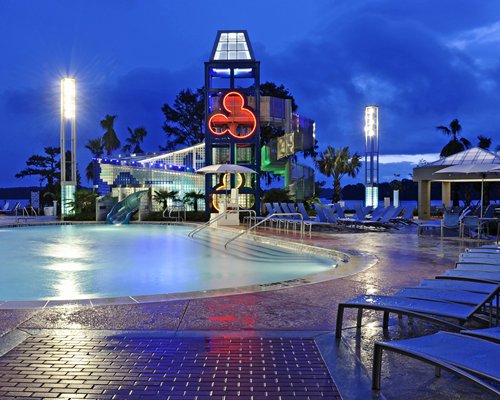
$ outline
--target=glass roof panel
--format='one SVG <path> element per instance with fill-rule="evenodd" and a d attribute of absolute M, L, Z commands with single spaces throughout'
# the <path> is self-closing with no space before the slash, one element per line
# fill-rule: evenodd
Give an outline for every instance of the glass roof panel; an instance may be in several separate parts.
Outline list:
<path fill-rule="evenodd" d="M 252 56 L 250 52 L 250 47 L 244 32 L 236 32 L 228 32 L 220 33 L 219 35 L 215 53 L 213 56 L 213 60 L 251 60 Z"/>
<path fill-rule="evenodd" d="M 496 154 L 478 147 L 474 147 L 447 157 L 445 157 L 431 163 L 427 164 L 427 166 L 452 165 L 474 164 L 491 163 L 500 163 L 500 157 L 496 155 Z"/>

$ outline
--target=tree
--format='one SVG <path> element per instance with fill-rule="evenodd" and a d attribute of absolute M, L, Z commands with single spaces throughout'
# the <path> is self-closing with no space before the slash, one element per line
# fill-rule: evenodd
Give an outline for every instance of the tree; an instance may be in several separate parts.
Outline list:
<path fill-rule="evenodd" d="M 265 203 L 270 203 L 277 202 L 281 203 L 285 202 L 285 203 L 293 201 L 293 200 L 290 196 L 289 190 L 288 189 L 276 188 L 271 188 L 265 192 L 262 198 L 262 202 Z"/>
<path fill-rule="evenodd" d="M 93 158 L 101 158 L 104 154 L 104 145 L 101 137 L 94 139 L 89 139 L 85 147 L 87 149 L 91 152 Z M 93 179 L 93 160 L 86 166 L 86 177 L 89 182 Z"/>
<path fill-rule="evenodd" d="M 26 162 L 27 167 L 15 175 L 16 178 L 23 178 L 27 176 L 39 176 L 40 184 L 46 183 L 45 190 L 51 192 L 55 192 L 55 183 L 60 177 L 60 163 L 59 159 L 60 149 L 59 147 L 45 147 L 44 150 L 46 155 L 31 155 Z"/>
<path fill-rule="evenodd" d="M 462 127 L 457 119 L 455 119 L 450 122 L 449 126 L 437 126 L 436 129 L 444 134 L 448 136 L 452 136 L 452 138 L 443 148 L 440 153 L 440 157 L 446 157 L 455 154 L 464 150 L 471 147 L 471 143 L 467 139 L 463 137 L 458 138 L 461 135 Z"/>
<path fill-rule="evenodd" d="M 174 191 L 160 190 L 159 191 L 155 191 L 155 193 L 153 196 L 153 200 L 154 200 L 160 204 L 161 204 L 163 210 L 164 210 L 168 207 L 168 203 L 170 200 L 175 201 L 179 200 L 178 199 L 177 197 L 178 191 Z"/>
<path fill-rule="evenodd" d="M 86 214 L 95 217 L 96 198 L 99 197 L 97 193 L 87 189 L 78 189 L 75 193 L 75 197 L 73 201 L 68 201 L 68 207 L 73 210 L 77 214 Z"/>
<path fill-rule="evenodd" d="M 121 144 L 114 129 L 114 123 L 117 116 L 115 115 L 111 115 L 107 114 L 104 119 L 99 122 L 101 126 L 105 131 L 102 137 L 103 145 L 104 149 L 106 150 L 106 154 L 109 155 L 115 150 L 119 148 Z"/>
<path fill-rule="evenodd" d="M 342 147 L 335 149 L 329 145 L 326 150 L 321 153 L 315 160 L 316 165 L 322 174 L 328 177 L 333 177 L 333 202 L 338 202 L 341 198 L 341 180 L 343 176 L 347 175 L 351 177 L 355 177 L 359 171 L 361 164 L 361 158 L 359 154 L 355 153 L 351 156 L 349 151 L 349 147 Z"/>
<path fill-rule="evenodd" d="M 298 107 L 293 96 L 289 91 L 284 85 L 279 85 L 279 86 L 272 82 L 268 81 L 259 85 L 259 94 L 262 96 L 270 96 L 278 98 L 286 99 L 287 98 L 291 99 L 292 105 L 292 112 L 295 112 L 298 108 Z"/>
<path fill-rule="evenodd" d="M 143 127 L 139 127 L 132 130 L 129 126 L 127 129 L 130 135 L 126 140 L 127 144 L 123 146 L 122 151 L 127 154 L 134 153 L 144 153 L 140 146 L 143 141 L 145 136 L 147 135 L 147 130 Z"/>
<path fill-rule="evenodd" d="M 478 138 L 478 147 L 483 148 L 481 149 L 489 150 L 490 146 L 491 146 L 492 140 L 491 138 L 488 138 L 482 135 L 480 135 L 476 138 Z"/>
<path fill-rule="evenodd" d="M 166 147 L 159 147 L 163 150 L 175 150 L 179 145 L 190 146 L 200 143 L 204 140 L 203 124 L 204 118 L 204 89 L 200 88 L 193 92 L 189 89 L 182 90 L 176 97 L 172 106 L 165 104 L 162 108 L 165 118 L 163 129 L 167 136 Z"/>
<path fill-rule="evenodd" d="M 205 197 L 204 193 L 201 192 L 191 191 L 184 194 L 183 201 L 186 203 L 193 205 L 195 213 L 196 212 L 198 211 L 198 200 L 203 200 Z"/>

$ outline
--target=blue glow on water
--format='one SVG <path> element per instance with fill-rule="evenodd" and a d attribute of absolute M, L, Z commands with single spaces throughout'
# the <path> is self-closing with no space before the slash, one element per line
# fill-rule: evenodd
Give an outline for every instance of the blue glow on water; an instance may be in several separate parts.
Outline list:
<path fill-rule="evenodd" d="M 159 225 L 130 225 L 122 226 L 100 225 L 69 225 L 0 229 L 0 253 L 3 259 L 0 278 L 0 300 L 71 299 L 80 299 L 96 297 L 113 297 L 195 291 L 233 287 L 286 280 L 326 271 L 335 264 L 332 260 L 305 254 L 298 254 L 260 244 L 238 241 L 227 250 L 223 250 L 226 238 L 219 231 L 215 234 L 201 233 L 199 238 L 191 239 L 186 236 L 190 228 Z"/>

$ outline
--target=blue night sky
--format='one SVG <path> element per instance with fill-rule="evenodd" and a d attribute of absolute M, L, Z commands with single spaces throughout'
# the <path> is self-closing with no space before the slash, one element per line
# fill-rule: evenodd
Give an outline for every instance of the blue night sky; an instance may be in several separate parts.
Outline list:
<path fill-rule="evenodd" d="M 95 0 L 0 0 L 0 116 L 4 150 L 2 159 L 0 187 L 37 184 L 37 179 L 14 179 L 30 155 L 43 152 L 43 146 L 59 146 L 59 79 L 65 76 L 76 76 L 78 88 L 77 118 L 78 152 L 77 157 L 81 174 L 91 157 L 83 144 L 103 133 L 98 122 L 107 114 L 117 114 L 116 130 L 123 143 L 129 127 L 144 126 L 149 133 L 144 146 L 147 151 L 158 151 L 158 144 L 164 144 L 162 104 L 171 103 L 180 89 L 201 87 L 203 83 L 203 63 L 208 60 L 217 29 L 247 29 L 256 57 L 261 63 L 261 82 L 269 80 L 286 86 L 296 98 L 300 114 L 316 120 L 320 150 L 328 145 L 348 147 L 364 155 L 363 113 L 365 105 L 376 104 L 380 106 L 380 150 L 384 163 L 388 155 L 409 155 L 389 158 L 392 163 L 381 166 L 381 180 L 392 179 L 396 171 L 406 178 L 412 167 L 410 160 L 432 160 L 449 139 L 434 129 L 438 125 L 445 125 L 457 117 L 463 126 L 463 135 L 476 144 L 478 134 L 493 138 L 493 148 L 500 144 L 500 61 L 498 49 L 500 42 L 500 2 L 496 0 L 419 0 L 409 1 L 381 0 L 253 1 Z"/>

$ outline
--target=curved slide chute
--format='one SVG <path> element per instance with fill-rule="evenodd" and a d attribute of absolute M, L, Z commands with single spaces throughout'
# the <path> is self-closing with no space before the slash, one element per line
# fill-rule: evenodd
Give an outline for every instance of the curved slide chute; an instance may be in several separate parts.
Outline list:
<path fill-rule="evenodd" d="M 114 205 L 110 212 L 107 214 L 106 220 L 108 224 L 113 224 L 117 225 L 124 224 L 128 223 L 133 213 L 134 213 L 139 209 L 140 201 L 141 197 L 149 191 L 145 190 L 130 194 L 126 198 Z"/>

